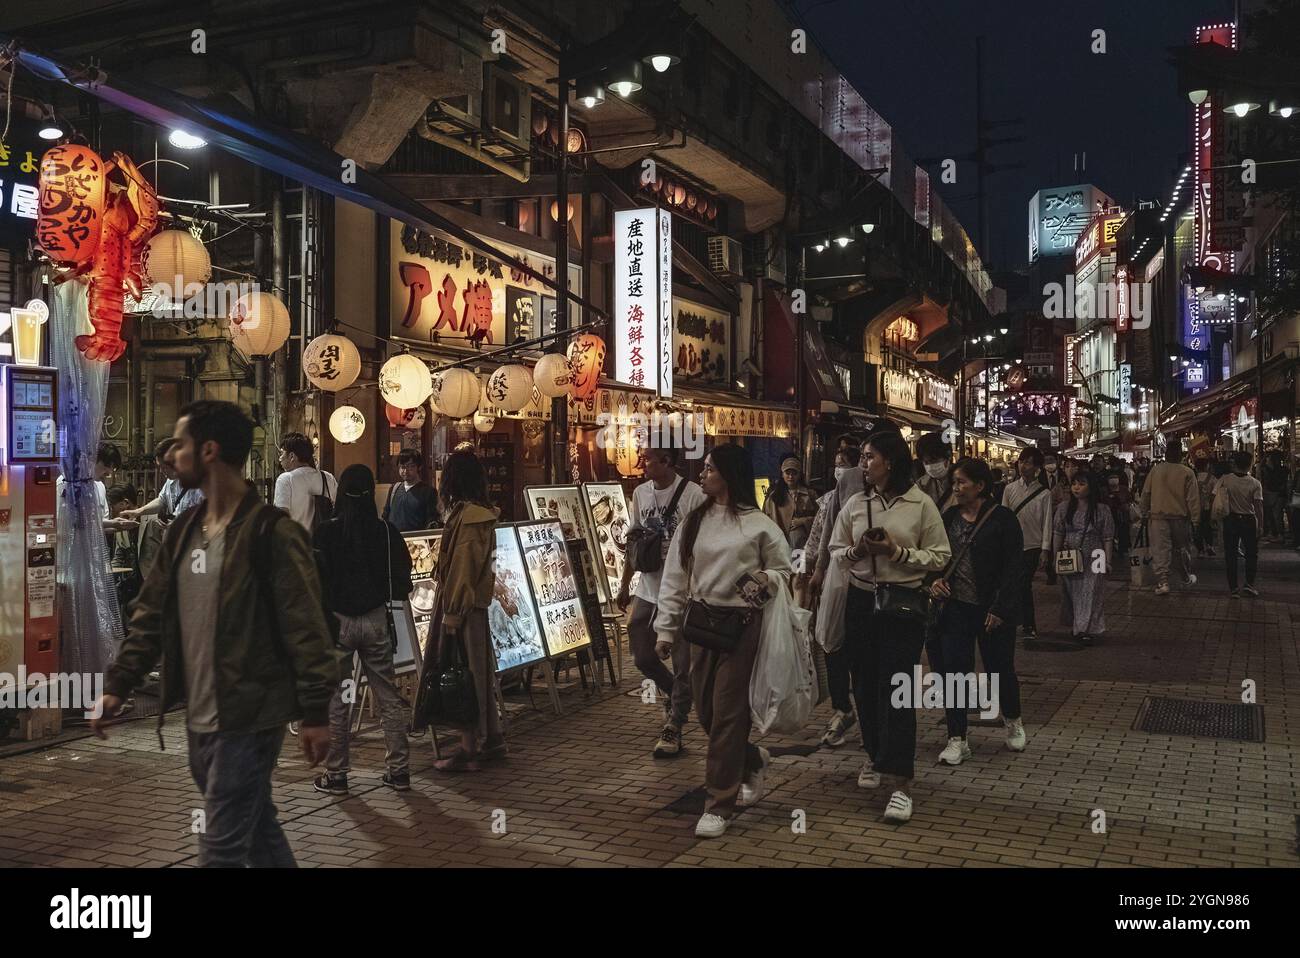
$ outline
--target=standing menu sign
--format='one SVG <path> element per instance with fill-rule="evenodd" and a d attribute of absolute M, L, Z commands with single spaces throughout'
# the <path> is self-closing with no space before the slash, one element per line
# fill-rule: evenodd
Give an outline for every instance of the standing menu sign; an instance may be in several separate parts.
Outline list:
<path fill-rule="evenodd" d="M 583 483 L 583 495 L 590 519 L 590 528 L 595 538 L 597 564 L 603 571 L 610 595 L 617 595 L 621 582 L 626 555 L 627 538 L 629 527 L 629 511 L 622 486 L 617 483 Z"/>
<path fill-rule="evenodd" d="M 516 528 L 529 581 L 532 586 L 548 655 L 553 658 L 588 647 L 591 640 L 574 573 L 565 544 L 565 536 L 559 521 L 520 523 Z"/>
<path fill-rule="evenodd" d="M 495 531 L 494 580 L 493 594 L 488 610 L 489 629 L 496 657 L 498 673 L 528 665 L 547 657 L 534 606 L 533 596 L 515 526 L 498 525 Z"/>
<path fill-rule="evenodd" d="M 441 532 L 419 531 L 403 534 L 412 563 L 411 578 L 413 587 L 409 600 L 419 653 L 422 658 L 428 642 L 436 599 L 436 584 L 434 579 L 441 542 Z"/>
<path fill-rule="evenodd" d="M 583 494 L 578 486 L 525 486 L 525 499 L 529 516 L 533 521 L 554 520 L 560 522 L 565 540 L 583 539 L 593 557 L 599 555 L 598 540 L 585 507 Z M 617 589 L 617 579 L 614 593 L 609 590 L 607 576 L 597 576 L 598 598 L 602 604 L 610 602 Z"/>

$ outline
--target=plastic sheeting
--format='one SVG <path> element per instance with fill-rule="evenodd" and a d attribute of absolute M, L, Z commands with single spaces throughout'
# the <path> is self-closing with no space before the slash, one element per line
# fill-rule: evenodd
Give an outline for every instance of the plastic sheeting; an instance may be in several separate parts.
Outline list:
<path fill-rule="evenodd" d="M 75 335 L 89 330 L 87 287 L 80 281 L 67 281 L 54 288 L 51 295 L 49 328 L 53 364 L 58 371 L 60 465 L 64 479 L 59 485 L 57 528 L 57 563 L 61 602 L 62 670 L 81 673 L 102 673 L 113 660 L 124 633 L 111 574 L 94 474 L 109 377 L 109 363 L 87 361 L 74 344 Z"/>

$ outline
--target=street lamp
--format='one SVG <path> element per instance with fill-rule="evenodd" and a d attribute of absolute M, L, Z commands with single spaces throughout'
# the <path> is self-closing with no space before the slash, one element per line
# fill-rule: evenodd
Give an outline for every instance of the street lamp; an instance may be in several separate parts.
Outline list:
<path fill-rule="evenodd" d="M 620 64 L 611 70 L 606 85 L 609 90 L 624 98 L 642 88 L 643 71 L 640 60 L 633 60 Z"/>
<path fill-rule="evenodd" d="M 1205 101 L 1209 94 L 1208 89 L 1195 89 L 1188 91 L 1187 95 L 1191 103 L 1198 106 Z"/>
<path fill-rule="evenodd" d="M 1239 118 L 1245 117 L 1248 113 L 1260 108 L 1261 103 L 1244 100 L 1232 104 L 1224 108 L 1224 112 L 1234 114 Z"/>
<path fill-rule="evenodd" d="M 591 109 L 604 103 L 606 98 L 604 84 L 598 76 L 577 81 L 575 85 L 576 100 L 586 109 Z"/>
<path fill-rule="evenodd" d="M 665 72 L 673 66 L 681 62 L 679 57 L 671 53 L 664 52 L 648 54 L 643 59 L 644 62 L 649 63 L 656 72 L 661 73 Z"/>
<path fill-rule="evenodd" d="M 1294 105 L 1282 105 L 1276 100 L 1272 100 L 1270 103 L 1269 115 L 1286 119 L 1291 117 L 1295 111 Z"/>

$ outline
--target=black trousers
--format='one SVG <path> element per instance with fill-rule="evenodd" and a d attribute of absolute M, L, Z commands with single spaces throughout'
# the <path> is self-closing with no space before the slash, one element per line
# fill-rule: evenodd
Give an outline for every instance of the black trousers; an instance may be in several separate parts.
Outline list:
<path fill-rule="evenodd" d="M 1223 522 L 1224 555 L 1228 585 L 1230 591 L 1236 591 L 1238 587 L 1238 548 L 1239 542 L 1245 554 L 1245 571 L 1246 585 L 1253 586 L 1256 578 L 1258 555 L 1258 536 L 1257 521 L 1254 515 L 1245 515 L 1231 514 Z"/>
<path fill-rule="evenodd" d="M 911 684 L 914 668 L 919 665 L 924 641 L 924 629 L 921 623 L 875 613 L 873 593 L 850 586 L 846 609 L 846 646 L 850 654 L 854 694 L 864 750 L 879 773 L 910 779 L 914 776 L 918 702 L 913 703 L 914 707 L 894 708 L 891 702 L 894 676 L 901 675 Z"/>
<path fill-rule="evenodd" d="M 1021 717 L 1020 688 L 1014 665 L 1015 645 L 1015 625 L 1006 623 L 989 633 L 983 628 L 987 611 L 973 604 L 951 599 L 946 602 L 937 627 L 931 634 L 926 645 L 931 670 L 941 676 L 951 675 L 975 675 L 975 650 L 977 643 L 991 694 L 993 676 L 997 676 L 997 695 L 995 704 L 1000 707 L 1003 719 L 1013 720 Z M 944 702 L 949 737 L 965 737 L 968 729 L 967 709 L 978 705 L 972 701 Z"/>
<path fill-rule="evenodd" d="M 851 688 L 851 673 L 850 654 L 843 644 L 840 649 L 826 655 L 829 690 L 832 706 L 835 710 L 845 713 L 852 711 Z"/>
<path fill-rule="evenodd" d="M 1038 549 L 1024 550 L 1022 561 L 1021 594 L 1021 623 L 1027 632 L 1036 632 L 1036 624 L 1033 591 L 1033 580 L 1042 558 L 1042 551 Z"/>

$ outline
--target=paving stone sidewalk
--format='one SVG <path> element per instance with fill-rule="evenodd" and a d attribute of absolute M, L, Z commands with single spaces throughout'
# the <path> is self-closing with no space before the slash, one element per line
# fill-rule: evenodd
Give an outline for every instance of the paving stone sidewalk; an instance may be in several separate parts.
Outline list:
<path fill-rule="evenodd" d="M 512 723 L 509 761 L 476 774 L 443 777 L 432 771 L 429 738 L 414 740 L 413 790 L 399 795 L 381 786 L 382 738 L 372 726 L 353 749 L 352 795 L 343 800 L 313 792 L 310 773 L 289 738 L 275 780 L 275 799 L 298 860 L 302 866 L 1014 866 L 1297 866 L 1300 760 L 1300 556 L 1273 546 L 1263 554 L 1260 599 L 1228 599 L 1220 560 L 1199 559 L 1197 587 L 1165 597 L 1133 591 L 1117 577 L 1108 585 L 1108 634 L 1094 648 L 1076 648 L 1066 634 L 1045 627 L 1038 646 L 1017 652 L 1030 747 L 1019 755 L 1004 749 L 1000 727 L 971 726 L 972 760 L 955 769 L 934 762 L 946 739 L 938 711 L 921 712 L 914 818 L 901 828 L 880 820 L 887 796 L 855 787 L 861 757 L 855 733 L 841 749 L 816 747 L 830 707 L 824 703 L 801 735 L 774 737 L 768 795 L 758 807 L 741 813 L 723 839 L 703 841 L 692 836 L 701 805 L 704 735 L 688 725 L 685 754 L 670 762 L 650 758 L 661 712 L 629 692 L 640 683 L 629 659 L 622 687 L 585 698 L 578 690 L 564 694 L 565 715 L 522 709 Z M 105 743 L 89 738 L 0 758 L 0 865 L 190 866 L 196 859 L 190 820 L 197 800 L 186 763 L 182 715 L 168 719 L 165 751 L 159 751 L 151 719 L 126 723 Z M 1148 695 L 1236 704 L 1248 679 L 1265 714 L 1263 742 L 1149 734 L 1133 728 Z M 1040 626 L 1057 623 L 1057 592 L 1040 581 L 1037 587 Z M 1098 810 L 1105 814 L 1105 833 L 1093 832 Z"/>

